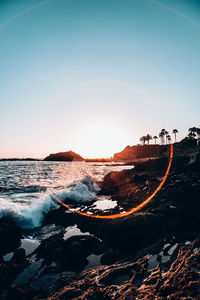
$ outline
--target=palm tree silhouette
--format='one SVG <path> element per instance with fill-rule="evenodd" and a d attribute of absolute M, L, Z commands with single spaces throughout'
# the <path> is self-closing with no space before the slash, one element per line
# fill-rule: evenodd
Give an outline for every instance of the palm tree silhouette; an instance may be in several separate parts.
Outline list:
<path fill-rule="evenodd" d="M 148 135 L 147 133 L 146 138 L 148 144 L 148 146 L 151 139 L 152 141 L 152 137 L 149 133 Z"/>
<path fill-rule="evenodd" d="M 169 144 L 170 144 L 172 139 L 171 140 L 171 136 L 169 136 L 168 139 Z"/>
<path fill-rule="evenodd" d="M 164 142 L 164 136 L 165 134 L 163 130 L 161 130 L 161 133 L 160 131 L 159 136 L 161 140 L 161 143 L 163 146 Z"/>
<path fill-rule="evenodd" d="M 168 142 L 169 144 L 171 140 L 171 136 L 168 134 L 166 137 Z"/>
<path fill-rule="evenodd" d="M 156 136 L 153 137 L 153 138 L 155 142 L 156 145 L 156 140 L 159 138 Z"/>
<path fill-rule="evenodd" d="M 169 132 L 165 130 L 166 142 L 167 145 L 167 137 L 169 134 Z"/>
<path fill-rule="evenodd" d="M 191 137 L 196 137 L 196 133 L 198 128 L 194 127 L 192 127 L 188 129 L 189 133 L 188 136 Z"/>
<path fill-rule="evenodd" d="M 175 138 L 175 142 L 177 142 L 176 133 L 177 135 L 178 131 L 177 129 L 173 129 L 173 133 Z"/>
<path fill-rule="evenodd" d="M 200 128 L 196 128 L 196 133 L 199 140 L 200 137 Z"/>
<path fill-rule="evenodd" d="M 168 134 L 169 133 L 165 130 L 167 129 L 162 129 L 161 131 L 163 138 L 162 136 L 163 143 L 164 145 L 164 136 Z M 166 142 L 167 144 L 167 140 L 166 138 Z"/>
<path fill-rule="evenodd" d="M 141 138 L 140 136 L 140 140 L 143 144 L 144 146 L 147 140 L 147 137 L 146 136 L 142 136 Z"/>
<path fill-rule="evenodd" d="M 188 137 L 194 139 L 196 136 L 196 134 L 192 132 L 189 132 Z"/>

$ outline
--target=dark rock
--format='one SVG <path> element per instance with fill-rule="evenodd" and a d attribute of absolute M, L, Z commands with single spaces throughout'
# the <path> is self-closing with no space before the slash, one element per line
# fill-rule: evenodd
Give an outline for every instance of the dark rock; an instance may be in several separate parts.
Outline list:
<path fill-rule="evenodd" d="M 85 159 L 78 154 L 72 151 L 68 151 L 66 152 L 61 152 L 53 154 L 51 154 L 44 159 L 46 161 L 82 161 Z"/>
<path fill-rule="evenodd" d="M 57 209 L 53 209 L 49 211 L 45 218 L 44 224 L 53 224 L 60 225 L 64 225 L 65 227 L 74 225 L 75 223 L 75 218 L 74 214 L 68 211 L 67 210 L 65 207 L 61 206 L 61 207 Z"/>
<path fill-rule="evenodd" d="M 23 262 L 26 258 L 25 256 L 25 252 L 24 248 L 20 248 L 16 250 L 11 260 L 11 263 L 15 263 L 14 264 Z"/>
<path fill-rule="evenodd" d="M 34 300 L 35 298 L 35 297 L 31 295 L 31 293 L 21 288 L 15 287 L 12 288 L 8 291 L 6 299 L 9 300 Z"/>
<path fill-rule="evenodd" d="M 88 235 L 82 235 L 78 236 L 73 236 L 67 239 L 64 244 L 64 251 L 66 254 L 64 261 L 64 264 L 71 270 L 79 270 L 84 267 L 87 263 L 87 256 L 91 254 L 92 253 L 99 253 L 99 247 L 101 250 L 101 242 L 96 238 L 92 236 Z"/>
<path fill-rule="evenodd" d="M 7 217 L 3 217 L 0 221 L 0 238 L 1 244 L 0 251 L 0 255 L 3 255 L 9 252 L 11 252 L 13 251 L 20 246 L 20 240 L 22 236 L 22 232 L 21 228 L 17 226 L 17 225 L 11 218 Z"/>
<path fill-rule="evenodd" d="M 102 266 L 85 271 L 81 273 L 77 280 L 72 282 L 56 293 L 51 298 L 52 300 L 69 299 L 73 298 L 80 299 L 150 299 L 185 299 L 198 299 L 200 292 L 199 280 L 200 280 L 199 270 L 200 266 L 200 250 L 194 254 L 192 250 L 195 246 L 199 248 L 199 239 L 190 244 L 192 245 L 186 246 L 182 243 L 168 266 L 160 262 L 159 266 L 156 269 L 148 270 L 148 264 L 149 258 L 146 256 L 138 258 L 134 257 L 130 257 L 128 261 L 119 262 L 108 267 L 106 266 Z M 193 270 L 193 265 L 197 268 Z"/>
<path fill-rule="evenodd" d="M 115 261 L 116 263 L 117 258 L 118 258 L 116 254 L 112 249 L 111 251 L 107 252 L 106 253 L 102 255 L 101 260 L 101 264 L 106 265 L 110 265 L 114 263 Z"/>
<path fill-rule="evenodd" d="M 35 250 L 35 255 L 36 253 L 38 259 L 43 258 L 44 260 L 44 264 L 50 265 L 52 263 L 56 263 L 56 267 L 54 268 L 57 272 L 66 271 L 80 271 L 87 263 L 87 256 L 93 253 L 96 254 L 102 253 L 104 250 L 104 248 L 101 241 L 93 236 L 89 235 L 79 235 L 70 237 L 66 240 L 63 239 L 63 232 L 50 237 L 45 240 L 41 242 L 40 246 Z"/>

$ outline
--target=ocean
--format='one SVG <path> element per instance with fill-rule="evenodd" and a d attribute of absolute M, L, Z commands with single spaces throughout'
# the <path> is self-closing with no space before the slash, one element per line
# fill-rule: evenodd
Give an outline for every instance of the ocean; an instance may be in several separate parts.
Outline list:
<path fill-rule="evenodd" d="M 77 209 L 85 204 L 92 202 L 94 207 L 101 210 L 108 210 L 115 207 L 116 203 L 107 197 L 97 196 L 99 189 L 99 183 L 105 175 L 112 171 L 118 171 L 125 169 L 133 168 L 133 166 L 116 165 L 111 163 L 77 162 L 56 162 L 34 161 L 0 161 L 0 219 L 4 216 L 9 216 L 14 219 L 23 229 L 33 229 L 41 226 L 46 214 L 52 209 L 57 209 L 59 205 L 52 196 L 52 194 L 56 195 L 61 201 L 65 201 L 66 198 L 76 205 Z"/>

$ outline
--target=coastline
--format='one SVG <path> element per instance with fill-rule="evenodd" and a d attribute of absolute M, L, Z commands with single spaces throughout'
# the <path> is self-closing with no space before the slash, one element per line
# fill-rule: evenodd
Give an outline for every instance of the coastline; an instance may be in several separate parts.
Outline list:
<path fill-rule="evenodd" d="M 42 274 L 43 278 L 49 274 L 55 279 L 52 283 L 52 287 L 44 288 L 33 288 L 31 282 L 34 278 L 20 286 L 27 295 L 34 295 L 34 299 L 45 299 L 49 297 L 56 299 L 63 297 L 70 299 L 82 297 L 91 298 L 95 296 L 94 291 L 98 294 L 101 299 L 107 297 L 114 299 L 116 285 L 117 291 L 116 297 L 123 295 L 129 298 L 137 296 L 139 300 L 145 297 L 161 298 L 170 295 L 176 299 L 180 299 L 183 295 L 195 298 L 199 291 L 199 275 L 198 270 L 200 266 L 197 262 L 200 254 L 199 248 L 200 244 L 199 237 L 199 212 L 200 176 L 199 162 L 190 163 L 191 156 L 175 156 L 170 173 L 164 186 L 148 205 L 141 210 L 131 215 L 118 219 L 97 220 L 81 216 L 67 210 L 62 207 L 48 211 L 41 229 L 35 230 L 43 232 L 44 228 L 55 226 L 55 233 L 51 230 L 52 234 L 41 241 L 39 246 L 30 254 L 38 259 L 31 263 L 20 246 L 20 241 L 25 233 L 7 218 L 1 219 L 1 239 L 4 245 L 4 254 L 12 250 L 14 254 L 13 258 L 8 262 L 2 261 L 3 266 L 0 272 L 0 278 L 7 277 L 7 283 L 0 281 L 4 289 L 8 289 L 8 299 L 14 299 L 23 293 L 14 287 L 8 288 L 16 274 L 42 260 L 44 270 Z M 158 186 L 168 163 L 167 157 L 139 162 L 132 169 L 108 173 L 101 183 L 100 195 L 110 196 L 112 200 L 117 202 L 117 207 L 113 208 L 113 213 L 121 206 L 125 211 L 137 205 Z M 181 267 L 181 273 L 176 274 L 176 268 Z M 98 209 L 94 207 L 92 213 L 98 213 Z M 87 279 L 86 283 L 82 284 L 83 277 Z M 69 236 L 72 231 L 77 235 Z M 166 277 L 161 277 L 164 271 Z M 8 235 L 13 238 L 7 240 Z M 185 276 L 185 281 L 180 280 Z M 37 285 L 41 286 L 40 280 Z M 27 234 L 31 234 L 30 229 Z M 170 278 L 175 278 L 173 282 Z"/>

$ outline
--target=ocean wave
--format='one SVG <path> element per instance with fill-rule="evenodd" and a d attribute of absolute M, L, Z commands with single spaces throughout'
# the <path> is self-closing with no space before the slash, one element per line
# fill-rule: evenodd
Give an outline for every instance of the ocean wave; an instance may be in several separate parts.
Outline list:
<path fill-rule="evenodd" d="M 74 183 L 69 185 L 67 189 L 59 192 L 58 195 L 60 200 L 64 201 L 65 199 L 70 200 L 77 203 L 85 203 L 90 202 L 95 199 L 96 195 L 96 194 L 99 190 L 99 188 L 97 184 L 91 177 L 88 176 L 83 179 L 83 180 L 75 182 Z"/>
<path fill-rule="evenodd" d="M 58 206 L 52 199 L 51 195 L 44 195 L 39 198 L 34 202 L 28 203 L 14 202 L 5 198 L 0 198 L 0 218 L 7 216 L 11 218 L 21 227 L 27 229 L 32 229 L 38 227 L 40 227 L 43 221 L 45 216 L 48 212 L 50 209 L 57 208 Z"/>
<path fill-rule="evenodd" d="M 46 191 L 48 187 L 47 186 L 33 185 L 29 185 L 25 186 L 0 186 L 0 192 L 3 193 L 34 193 L 42 192 Z"/>
<path fill-rule="evenodd" d="M 68 186 L 61 189 L 52 190 L 45 192 L 40 193 L 40 196 L 31 201 L 24 202 L 22 198 L 14 201 L 10 198 L 6 197 L 0 197 L 0 218 L 8 216 L 15 220 L 17 224 L 26 229 L 32 229 L 41 226 L 46 214 L 52 209 L 60 207 L 55 199 L 56 197 L 62 201 L 70 200 L 80 204 L 85 204 L 90 202 L 96 198 L 96 195 L 99 189 L 97 184 L 91 177 L 87 176 L 83 180 L 79 181 L 73 183 Z M 21 193 L 19 197 L 22 197 Z"/>

